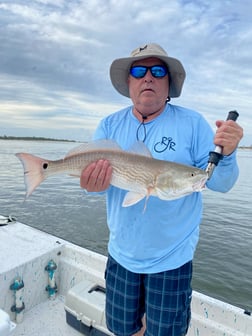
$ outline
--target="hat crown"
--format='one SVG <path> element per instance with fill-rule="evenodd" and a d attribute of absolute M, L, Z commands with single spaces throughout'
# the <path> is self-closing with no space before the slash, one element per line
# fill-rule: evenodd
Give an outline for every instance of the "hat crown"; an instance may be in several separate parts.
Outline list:
<path fill-rule="evenodd" d="M 131 54 L 131 57 L 152 56 L 152 55 L 161 56 L 168 56 L 165 50 L 157 44 L 153 43 L 151 44 L 147 44 L 143 46 L 141 46 L 133 50 Z"/>
<path fill-rule="evenodd" d="M 139 60 L 154 57 L 159 59 L 166 64 L 169 71 L 169 94 L 170 98 L 177 97 L 180 95 L 186 74 L 182 64 L 178 59 L 168 56 L 167 52 L 159 45 L 155 43 L 150 43 L 141 46 L 137 48 L 132 51 L 130 57 L 119 58 L 113 61 L 110 68 L 110 75 L 111 81 L 116 90 L 121 94 L 127 97 L 130 97 L 128 82 L 129 72 L 130 66 L 137 60 Z"/>

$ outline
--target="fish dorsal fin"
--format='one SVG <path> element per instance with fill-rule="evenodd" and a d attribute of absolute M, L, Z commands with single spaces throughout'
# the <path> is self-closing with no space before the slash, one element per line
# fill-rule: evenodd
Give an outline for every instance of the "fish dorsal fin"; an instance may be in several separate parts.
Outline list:
<path fill-rule="evenodd" d="M 117 150 L 122 150 L 120 146 L 116 143 L 116 141 L 109 139 L 103 139 L 101 140 L 97 140 L 90 142 L 84 143 L 72 149 L 66 154 L 65 158 L 71 156 L 85 152 L 101 149 L 106 149 Z"/>
<path fill-rule="evenodd" d="M 133 146 L 130 147 L 128 151 L 127 149 L 128 152 L 144 156 L 148 157 L 152 157 L 152 155 L 150 151 L 144 143 L 140 141 L 138 141 L 134 143 Z"/>

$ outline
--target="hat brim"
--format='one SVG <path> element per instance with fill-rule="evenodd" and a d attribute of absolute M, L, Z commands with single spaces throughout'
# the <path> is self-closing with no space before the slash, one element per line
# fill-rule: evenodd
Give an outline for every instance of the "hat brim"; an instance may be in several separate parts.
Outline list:
<path fill-rule="evenodd" d="M 139 60 L 148 58 L 153 57 L 157 58 L 163 61 L 167 66 L 169 71 L 170 79 L 169 77 L 170 82 L 169 91 L 169 97 L 179 97 L 181 93 L 186 74 L 183 66 L 179 60 L 168 56 L 152 55 L 145 56 L 131 57 L 124 58 L 120 58 L 113 61 L 110 68 L 110 75 L 111 81 L 116 90 L 121 94 L 127 97 L 130 97 L 129 93 L 128 82 L 129 71 L 132 63 Z"/>

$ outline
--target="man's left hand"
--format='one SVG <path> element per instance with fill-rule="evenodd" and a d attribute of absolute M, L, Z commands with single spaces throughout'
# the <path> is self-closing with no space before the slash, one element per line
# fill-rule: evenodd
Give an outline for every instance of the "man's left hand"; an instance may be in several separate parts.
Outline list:
<path fill-rule="evenodd" d="M 221 120 L 217 120 L 216 123 L 217 129 L 216 134 L 214 140 L 214 144 L 220 146 L 222 146 L 223 149 L 222 154 L 227 156 L 231 154 L 237 147 L 239 143 L 243 136 L 243 129 L 240 125 L 235 122 L 231 120 L 225 121 Z"/>

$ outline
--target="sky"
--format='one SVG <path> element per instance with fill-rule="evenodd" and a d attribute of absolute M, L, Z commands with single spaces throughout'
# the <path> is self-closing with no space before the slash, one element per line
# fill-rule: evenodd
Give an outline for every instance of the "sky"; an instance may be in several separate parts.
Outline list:
<path fill-rule="evenodd" d="M 181 61 L 186 71 L 186 77 L 181 96 L 170 100 L 172 104 L 184 106 L 202 113 L 214 130 L 216 120 L 225 119 L 229 110 L 237 110 L 240 114 L 238 122 L 244 129 L 244 136 L 240 145 L 252 145 L 252 124 L 251 120 L 252 92 L 252 21 L 251 0 L 151 0 L 31 0 L 0 0 L 0 136 L 37 136 L 82 141 L 89 141 L 101 118 L 131 104 L 131 100 L 117 93 L 110 82 L 109 73 L 110 65 L 114 59 L 129 56 L 132 50 L 142 45 L 153 42 L 160 44 L 170 56 L 177 58 Z"/>

